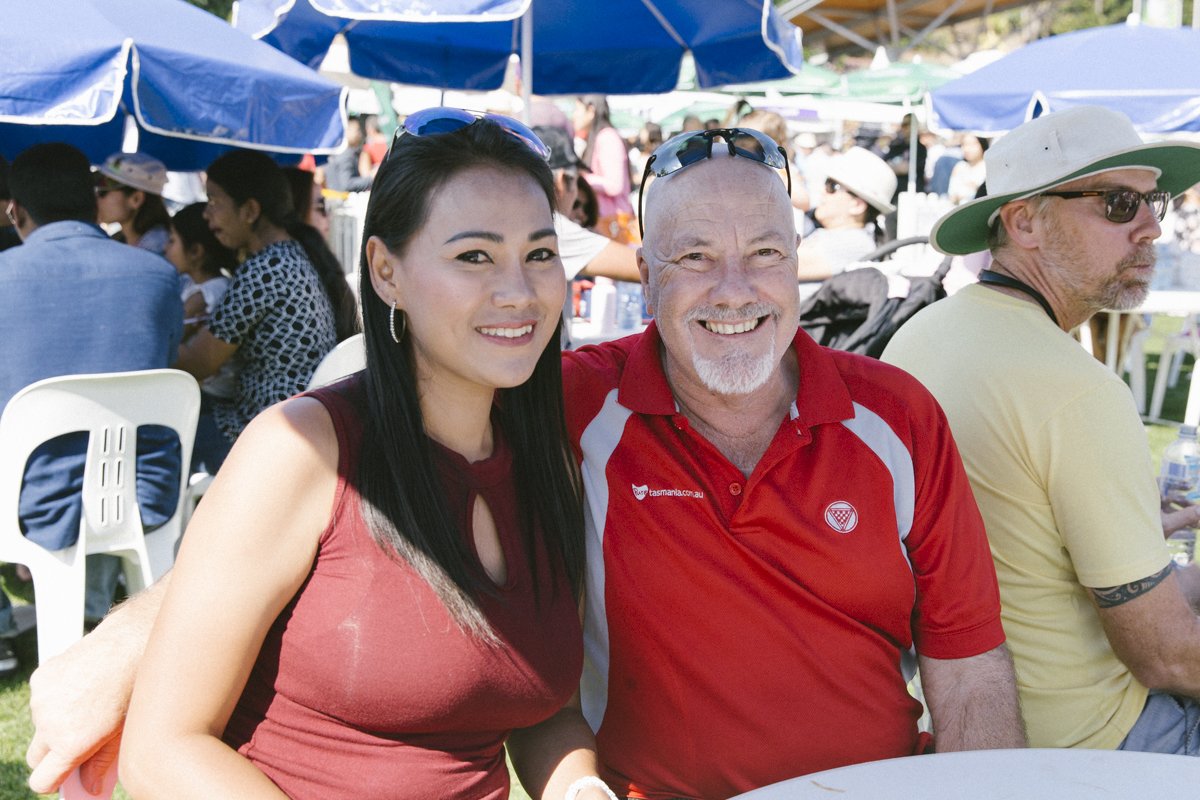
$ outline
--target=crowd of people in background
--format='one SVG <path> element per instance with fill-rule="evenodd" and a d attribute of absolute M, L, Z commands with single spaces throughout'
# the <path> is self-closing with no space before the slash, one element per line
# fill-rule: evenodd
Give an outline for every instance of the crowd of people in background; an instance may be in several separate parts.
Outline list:
<path fill-rule="evenodd" d="M 55 663 L 59 682 L 108 648 L 89 690 L 111 697 L 109 721 L 85 720 L 74 764 L 121 745 L 124 782 L 145 797 L 205 787 L 229 795 L 282 790 L 299 797 L 386 791 L 417 775 L 413 796 L 506 797 L 505 746 L 530 793 L 577 798 L 729 796 L 794 774 L 933 749 L 908 684 L 918 663 L 939 750 L 1073 745 L 1196 753 L 1200 714 L 1195 667 L 1193 635 L 1169 635 L 1129 601 L 1154 597 L 1193 634 L 1200 578 L 1167 565 L 1160 508 L 1124 385 L 1064 336 L 1100 309 L 1138 307 L 1150 283 L 1113 295 L 1106 270 L 1132 248 L 1140 270 L 1157 246 L 1171 281 L 1200 278 L 1200 191 L 1180 189 L 1200 175 L 1200 147 L 1147 144 L 1114 112 L 1064 112 L 1026 125 L 996 144 L 989 196 L 985 137 L 921 132 L 917 118 L 825 132 L 740 101 L 721 117 L 619 131 L 605 96 L 531 108 L 533 123 L 439 107 L 402 119 L 351 117 L 345 148 L 324 162 L 285 168 L 260 151 L 230 150 L 206 167 L 202 202 L 173 203 L 166 165 L 147 153 L 116 153 L 95 165 L 69 144 L 36 145 L 0 167 L 0 197 L 12 228 L 0 241 L 0 406 L 23 386 L 52 375 L 175 366 L 199 380 L 203 402 L 190 465 L 171 431 L 138 430 L 137 482 L 147 528 L 175 508 L 180 473 L 221 473 L 172 575 Z M 898 233 L 909 192 L 945 211 L 928 237 L 980 283 L 908 321 L 880 362 L 821 346 L 802 329 L 806 286 L 861 269 Z M 50 548 L 67 546 L 78 522 L 84 436 L 47 442 L 28 463 L 21 529 Z M 570 285 L 641 284 L 643 333 L 570 353 L 572 320 L 598 308 Z M 1046 489 L 1072 471 L 1043 462 L 1042 437 L 1101 442 L 1106 430 L 1120 433 L 1121 470 L 1089 458 L 1086 485 Z M 370 192 L 360 251 L 344 264 L 331 246 L 330 209 Z M 366 369 L 328 388 L 308 389 L 315 368 L 337 343 L 363 334 Z M 119 563 L 88 558 L 88 623 L 104 619 L 118 591 Z M 1092 534 L 1118 516 L 1092 510 L 1104 484 L 1139 539 L 1110 547 Z M 1011 566 L 1027 560 L 1062 576 L 1025 599 Z M 16 671 L 9 599 L 0 591 L 0 675 Z M 1051 425 L 1075 385 L 1092 387 L 1098 403 Z M 1065 270 L 1080 271 L 1093 293 L 1072 302 Z M 994 568 L 998 534 L 1021 552 Z M 1071 629 L 1044 641 L 1043 612 Z M 1063 162 L 1045 141 L 1078 141 Z M 59 300 L 66 291 L 86 298 L 88 313 Z M 31 745 L 31 767 L 55 746 Z M 1070 614 L 1043 606 L 1054 592 Z M 1023 459 L 994 447 L 1029 446 Z M 1179 660 L 1186 681 L 1162 671 Z M 70 717 L 66 702 L 44 718 Z"/>
<path fill-rule="evenodd" d="M 355 298 L 346 277 L 356 265 L 339 262 L 329 247 L 331 207 L 355 192 L 368 192 L 386 153 L 393 121 L 372 114 L 350 117 L 345 148 L 319 166 L 310 158 L 300 167 L 279 168 L 269 158 L 241 152 L 218 159 L 208 171 L 205 201 L 183 205 L 166 197 L 169 174 L 162 162 L 144 153 L 114 153 L 89 171 L 96 205 L 95 219 L 116 241 L 165 258 L 177 270 L 183 321 L 179 355 L 170 362 L 194 373 L 203 385 L 204 409 L 192 467 L 214 472 L 241 430 L 262 409 L 303 389 L 322 355 L 357 329 Z M 638 282 L 636 189 L 652 152 L 674 135 L 737 125 L 763 131 L 788 155 L 793 214 L 804 241 L 799 250 L 798 278 L 816 282 L 863 264 L 874 249 L 895 236 L 897 204 L 902 191 L 927 191 L 949 206 L 969 202 L 985 190 L 987 138 L 968 133 L 942 136 L 926 129 L 913 137 L 911 114 L 895 127 L 864 123 L 835 132 L 798 124 L 740 99 L 719 117 L 683 116 L 675 130 L 648 121 L 635 130 L 618 131 L 605 96 L 581 96 L 568 103 L 534 102 L 539 132 L 550 147 L 559 203 L 556 217 L 568 280 L 576 282 L 565 310 L 568 319 L 588 311 L 588 294 L 596 282 Z M 1162 273 L 1181 279 L 1200 277 L 1200 194 L 1193 189 L 1177 198 L 1168 214 L 1159 248 Z M 0 227 L 0 250 L 21 243 L 15 225 Z M 969 280 L 987 261 L 983 253 L 970 268 Z M 0 179 L 0 203 L 8 200 L 7 180 Z M 288 299 L 272 293 L 287 285 Z"/>
<path fill-rule="evenodd" d="M 50 143 L 31 147 L 8 164 L 0 162 L 0 194 L 10 226 L 0 230 L 0 275 L 6 306 L 2 327 L 5 347 L 0 409 L 18 390 L 38 380 L 61 375 L 172 367 L 191 372 L 201 384 L 202 411 L 190 465 L 181 464 L 178 436 L 152 430 L 138 431 L 138 489 L 142 521 L 149 529 L 162 524 L 175 512 L 181 470 L 215 472 L 241 431 L 260 411 L 305 389 L 318 363 L 338 342 L 357 331 L 357 306 L 344 269 L 327 245 L 328 227 L 323 198 L 311 171 L 281 167 L 264 153 L 234 150 L 220 157 L 206 169 L 206 201 L 183 205 L 172 214 L 164 197 L 169 175 L 163 162 L 146 153 L 114 153 L 96 166 L 70 144 Z M 70 545 L 79 531 L 81 478 L 86 435 L 61 437 L 41 447 L 27 465 L 21 497 L 20 524 L 25 535 L 54 549 Z M 108 555 L 88 556 L 85 620 L 92 625 L 106 614 L 119 590 L 120 558 Z M 19 667 L 10 642 L 15 630 L 7 595 L 0 591 L 0 674 L 11 674 Z M 54 301 L 65 292 L 80 300 L 66 304 Z M 77 303 L 87 302 L 88 313 L 80 315 Z"/>

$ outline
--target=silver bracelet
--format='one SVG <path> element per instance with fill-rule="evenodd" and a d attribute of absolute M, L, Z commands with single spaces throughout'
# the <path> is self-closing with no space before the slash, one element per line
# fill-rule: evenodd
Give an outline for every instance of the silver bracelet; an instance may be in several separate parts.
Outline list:
<path fill-rule="evenodd" d="M 572 782 L 567 789 L 564 796 L 564 800 L 577 800 L 578 795 L 586 788 L 595 788 L 601 790 L 609 800 L 619 800 L 603 780 L 595 776 L 586 776 L 577 779 Z"/>

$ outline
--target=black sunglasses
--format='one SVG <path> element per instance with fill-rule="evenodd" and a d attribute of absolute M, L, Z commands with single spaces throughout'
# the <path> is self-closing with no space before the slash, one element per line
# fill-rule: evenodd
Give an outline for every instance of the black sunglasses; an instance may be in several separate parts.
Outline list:
<path fill-rule="evenodd" d="M 709 130 L 685 132 L 670 138 L 656 149 L 647 161 L 639 188 L 638 209 L 639 233 L 644 238 L 643 211 L 643 197 L 647 181 L 650 176 L 663 177 L 698 162 L 712 157 L 714 139 L 718 138 L 724 141 L 731 156 L 740 156 L 777 169 L 784 169 L 787 177 L 787 189 L 790 197 L 791 191 L 790 168 L 785 150 L 763 132 L 747 128 L 718 128 Z"/>
<path fill-rule="evenodd" d="M 510 134 L 520 140 L 547 162 L 550 158 L 550 150 L 530 128 L 517 120 L 502 115 L 476 112 L 450 107 L 432 107 L 408 115 L 396 132 L 383 161 L 389 160 L 398 141 L 405 135 L 427 136 L 453 132 L 465 127 L 480 119 L 486 119 L 498 125 Z"/>
<path fill-rule="evenodd" d="M 831 178 L 826 178 L 824 186 L 826 193 L 835 194 L 845 188 L 842 184 Z M 846 192 L 849 192 L 848 188 Z"/>
<path fill-rule="evenodd" d="M 1066 191 L 1058 192 L 1050 191 L 1041 193 L 1042 195 L 1070 199 L 1086 197 L 1103 197 L 1105 201 L 1105 218 L 1115 223 L 1128 223 L 1134 219 L 1143 199 L 1159 223 L 1164 219 L 1171 196 L 1169 192 L 1162 190 L 1153 191 L 1143 194 L 1130 189 L 1111 189 L 1104 190 Z"/>
<path fill-rule="evenodd" d="M 131 194 L 132 190 L 124 186 L 118 185 L 100 185 L 95 190 L 95 194 L 97 198 L 102 198 L 113 192 L 122 192 L 127 194 Z"/>

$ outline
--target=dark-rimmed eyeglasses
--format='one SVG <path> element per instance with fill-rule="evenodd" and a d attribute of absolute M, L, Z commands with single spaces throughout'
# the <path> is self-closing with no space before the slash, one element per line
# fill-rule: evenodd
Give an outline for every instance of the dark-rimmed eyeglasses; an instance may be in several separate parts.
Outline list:
<path fill-rule="evenodd" d="M 1142 194 L 1131 189 L 1109 189 L 1107 190 L 1049 191 L 1040 193 L 1047 196 L 1071 199 L 1087 197 L 1103 197 L 1105 201 L 1105 216 L 1108 221 L 1121 224 L 1131 222 L 1135 217 L 1142 201 L 1145 201 L 1158 222 L 1164 219 L 1171 197 L 1170 192 L 1158 190 Z"/>
<path fill-rule="evenodd" d="M 670 138 L 656 149 L 647 161 L 639 188 L 638 209 L 639 234 L 644 237 L 643 212 L 643 197 L 647 181 L 650 176 L 663 177 L 698 162 L 712 157 L 714 139 L 720 139 L 726 144 L 729 155 L 743 157 L 777 169 L 785 169 L 788 194 L 791 194 L 790 168 L 785 150 L 764 133 L 750 128 L 718 128 L 707 130 L 685 132 Z"/>
<path fill-rule="evenodd" d="M 845 188 L 842 184 L 831 178 L 826 178 L 824 185 L 825 192 L 831 194 L 835 194 Z"/>
<path fill-rule="evenodd" d="M 451 107 L 432 107 L 408 115 L 396 132 L 384 158 L 384 162 L 389 159 L 398 141 L 405 135 L 427 136 L 455 132 L 481 119 L 486 119 L 496 124 L 524 143 L 544 160 L 548 162 L 550 158 L 550 150 L 530 128 L 517 120 L 502 115 L 477 112 Z"/>

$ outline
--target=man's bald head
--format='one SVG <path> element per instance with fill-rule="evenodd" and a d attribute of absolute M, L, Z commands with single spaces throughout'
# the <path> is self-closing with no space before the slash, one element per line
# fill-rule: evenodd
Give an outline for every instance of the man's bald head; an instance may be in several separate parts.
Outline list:
<path fill-rule="evenodd" d="M 745 196 L 754 197 L 763 204 L 777 210 L 780 215 L 793 219 L 791 201 L 784 183 L 776 170 L 764 164 L 746 158 L 730 156 L 726 150 L 718 146 L 713 148 L 712 156 L 668 175 L 653 179 L 646 190 L 644 217 L 644 241 L 652 242 L 658 233 L 665 233 L 681 208 L 707 195 L 728 195 L 731 199 Z M 729 214 L 744 213 L 730 203 Z"/>

